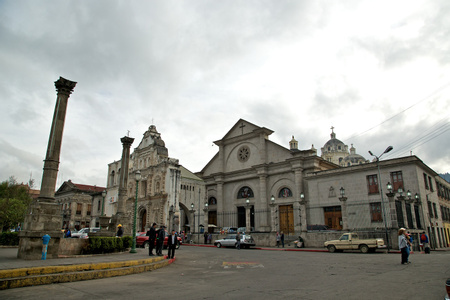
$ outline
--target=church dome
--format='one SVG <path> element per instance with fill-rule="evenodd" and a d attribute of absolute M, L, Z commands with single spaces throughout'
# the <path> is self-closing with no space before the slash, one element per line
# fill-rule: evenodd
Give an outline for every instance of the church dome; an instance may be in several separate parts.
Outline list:
<path fill-rule="evenodd" d="M 331 138 L 329 141 L 327 141 L 322 149 L 323 154 L 324 153 L 337 152 L 343 152 L 348 153 L 348 146 L 343 143 L 343 142 L 336 138 L 336 133 L 333 132 L 334 127 L 332 127 L 332 133 L 330 134 Z"/>

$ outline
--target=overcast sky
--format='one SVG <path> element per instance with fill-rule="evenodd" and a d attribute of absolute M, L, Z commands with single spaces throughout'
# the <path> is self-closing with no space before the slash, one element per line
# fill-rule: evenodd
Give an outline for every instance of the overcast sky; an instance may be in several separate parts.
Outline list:
<path fill-rule="evenodd" d="M 102 186 L 106 186 L 107 164 L 121 158 L 122 146 L 120 140 L 129 131 L 135 141 L 132 147 L 137 147 L 148 127 L 153 123 L 161 134 L 171 157 L 179 159 L 181 164 L 193 172 L 200 171 L 219 150 L 212 142 L 222 138 L 240 118 L 275 131 L 269 139 L 287 148 L 293 134 L 301 149 L 320 148 L 329 140 L 332 125 L 340 141 L 355 147 L 357 153 L 371 160 L 368 150 L 379 156 L 390 144 L 395 148 L 386 158 L 416 155 L 437 172 L 450 173 L 450 1 L 282 1 L 196 1 L 0 1 L 0 182 L 14 175 L 19 182 L 27 182 L 31 175 L 39 189 L 56 98 L 54 83 L 60 76 L 78 82 L 68 103 L 57 188 L 65 181 Z"/>

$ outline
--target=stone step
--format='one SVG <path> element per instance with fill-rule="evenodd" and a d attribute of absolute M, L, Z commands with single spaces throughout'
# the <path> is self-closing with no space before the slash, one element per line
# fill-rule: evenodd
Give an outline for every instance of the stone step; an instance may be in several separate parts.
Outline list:
<path fill-rule="evenodd" d="M 175 259 L 168 260 L 165 256 L 146 259 L 126 261 L 122 261 L 105 263 L 95 263 L 74 265 L 54 266 L 27 268 L 4 270 L 0 270 L 0 290 L 29 286 L 79 281 L 127 275 L 140 273 L 155 270 L 166 266 L 172 263 Z"/>

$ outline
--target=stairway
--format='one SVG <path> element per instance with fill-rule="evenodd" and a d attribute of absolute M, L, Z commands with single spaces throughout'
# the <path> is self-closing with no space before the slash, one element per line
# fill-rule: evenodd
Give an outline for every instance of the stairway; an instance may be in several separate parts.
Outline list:
<path fill-rule="evenodd" d="M 167 260 L 165 256 L 151 258 L 127 261 L 107 262 L 82 264 L 78 264 L 51 266 L 13 269 L 0 270 L 0 290 L 30 286 L 58 283 L 70 282 L 103 278 L 127 275 L 140 273 L 155 270 L 167 266 L 172 263 L 175 259 Z"/>

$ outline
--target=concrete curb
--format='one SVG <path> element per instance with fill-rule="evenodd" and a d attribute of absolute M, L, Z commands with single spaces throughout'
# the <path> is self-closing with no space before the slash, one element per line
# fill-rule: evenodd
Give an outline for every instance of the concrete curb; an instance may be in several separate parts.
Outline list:
<path fill-rule="evenodd" d="M 1 270 L 0 290 L 30 286 L 57 283 L 71 282 L 78 281 L 96 279 L 134 274 L 155 270 L 167 266 L 175 261 L 175 259 L 166 260 L 167 256 L 137 260 L 103 263 L 95 263 L 75 265 L 42 267 Z"/>

